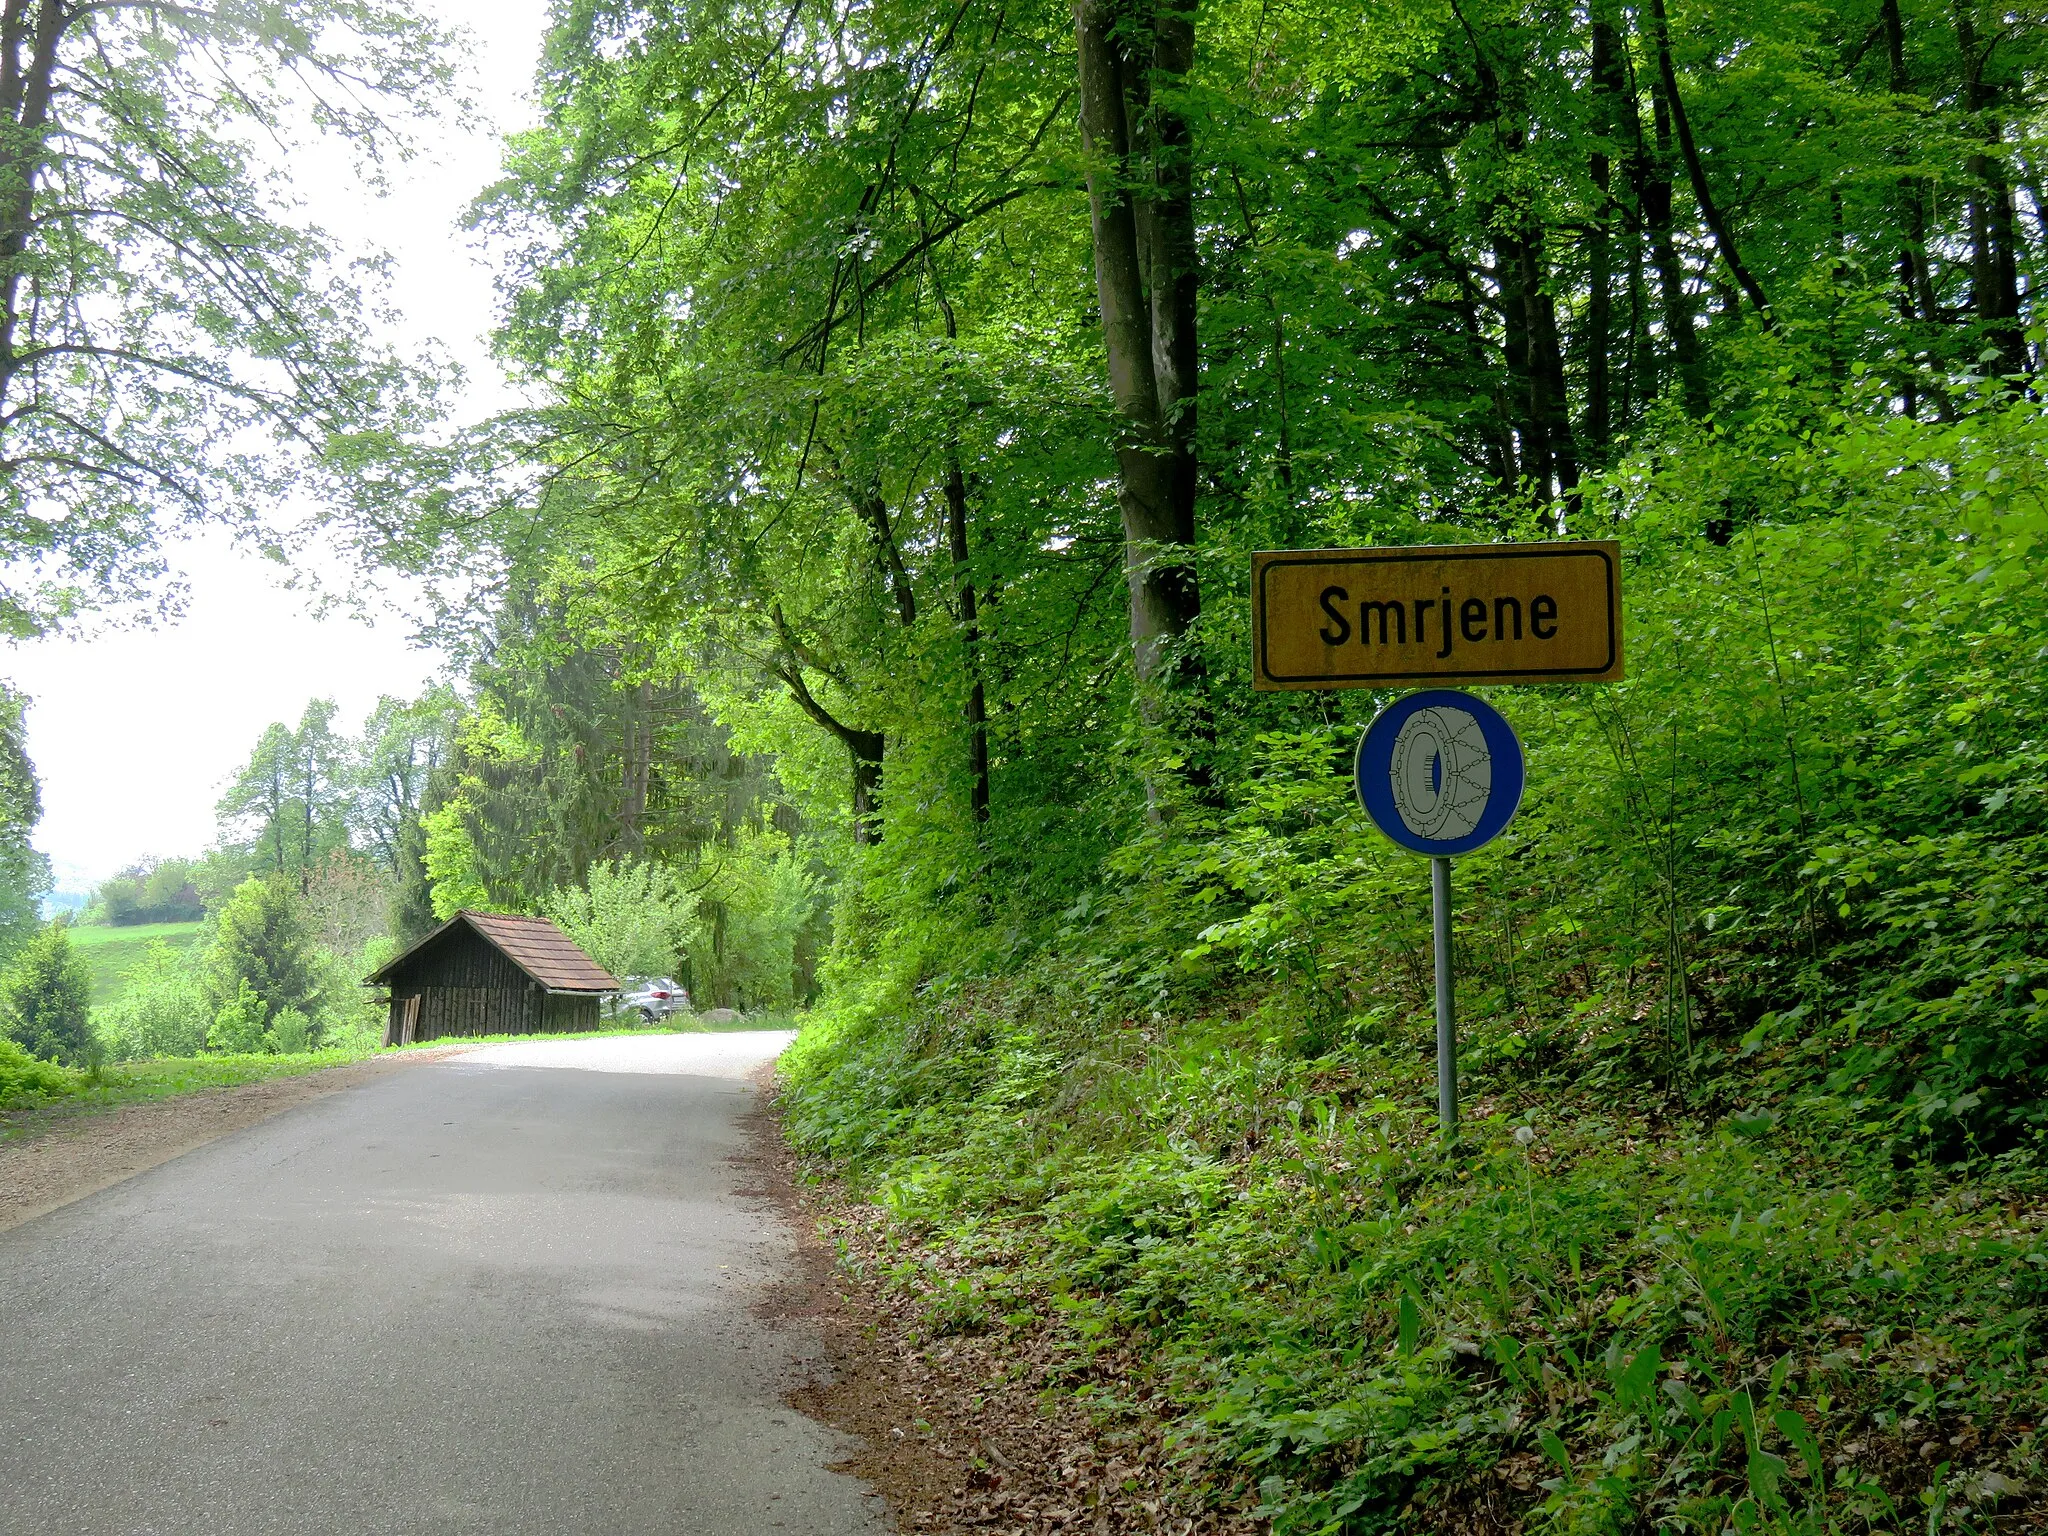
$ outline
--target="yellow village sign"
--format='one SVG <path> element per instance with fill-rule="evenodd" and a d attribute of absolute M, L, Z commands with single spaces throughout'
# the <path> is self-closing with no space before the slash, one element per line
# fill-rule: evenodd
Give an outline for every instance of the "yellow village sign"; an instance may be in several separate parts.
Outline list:
<path fill-rule="evenodd" d="M 1252 586 L 1255 688 L 1262 690 L 1361 688 L 1416 682 L 1561 683 L 1617 680 L 1624 675 L 1618 544 L 1614 540 L 1547 543 L 1266 552 L 1253 555 Z"/>

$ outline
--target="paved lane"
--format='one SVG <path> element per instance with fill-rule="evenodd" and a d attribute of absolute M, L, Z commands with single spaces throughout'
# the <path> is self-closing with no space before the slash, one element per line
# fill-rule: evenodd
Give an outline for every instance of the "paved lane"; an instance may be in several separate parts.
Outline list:
<path fill-rule="evenodd" d="M 780 1395 L 816 1346 L 797 1328 L 764 1324 L 752 1310 L 794 1256 L 793 1235 L 765 1201 L 736 1195 L 746 1069 L 776 1052 L 786 1036 L 701 1035 L 508 1045 L 391 1074 L 225 1138 L 0 1237 L 0 1532 L 137 1536 L 418 1532 L 446 1536 L 743 1536 L 876 1536 L 890 1528 L 875 1496 L 827 1466 L 847 1449 L 832 1432 L 782 1406 Z"/>

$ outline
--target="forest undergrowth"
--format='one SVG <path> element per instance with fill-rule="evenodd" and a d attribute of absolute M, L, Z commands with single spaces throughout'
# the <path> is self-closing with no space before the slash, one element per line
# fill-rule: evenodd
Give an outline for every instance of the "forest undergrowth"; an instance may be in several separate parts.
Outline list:
<path fill-rule="evenodd" d="M 1467 1122 L 1454 1154 L 1436 1139 L 1425 866 L 1379 840 L 1350 802 L 1348 748 L 1376 698 L 1257 734 L 1220 810 L 1193 803 L 1133 830 L 1080 897 L 1037 927 L 973 892 L 915 909 L 890 901 L 886 844 L 843 904 L 830 992 L 785 1064 L 787 1122 L 798 1147 L 885 1210 L 928 1331 L 1058 1340 L 1045 1391 L 1159 1416 L 1204 1496 L 1291 1535 L 1403 1529 L 1913 1531 L 2038 1529 L 2048 1290 L 2048 957 L 2047 585 L 2040 580 L 2042 420 L 2025 402 L 1942 426 L 1841 418 L 1794 441 L 1757 418 L 1624 465 L 1589 493 L 1571 531 L 1619 535 L 1628 561 L 1630 681 L 1608 689 L 1488 690 L 1525 738 L 1530 789 L 1507 835 L 1457 866 L 1457 947 Z"/>

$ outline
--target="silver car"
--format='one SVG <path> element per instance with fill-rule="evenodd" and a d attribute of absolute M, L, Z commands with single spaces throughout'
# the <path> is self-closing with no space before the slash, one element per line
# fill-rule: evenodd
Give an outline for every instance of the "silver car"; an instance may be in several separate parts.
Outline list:
<path fill-rule="evenodd" d="M 615 1008 L 616 1013 L 637 1012 L 644 1023 L 657 1023 L 675 1015 L 690 1013 L 691 1005 L 688 993 L 670 978 L 628 977 L 624 991 L 619 995 Z"/>

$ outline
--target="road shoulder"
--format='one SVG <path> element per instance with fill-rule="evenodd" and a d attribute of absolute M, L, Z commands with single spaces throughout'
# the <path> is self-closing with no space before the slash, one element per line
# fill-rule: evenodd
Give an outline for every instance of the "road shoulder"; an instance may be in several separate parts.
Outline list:
<path fill-rule="evenodd" d="M 288 1110 L 424 1061 L 443 1059 L 463 1048 L 408 1052 L 220 1089 L 205 1090 L 62 1114 L 40 1111 L 30 1132 L 0 1143 L 0 1232 L 117 1184 L 212 1141 Z"/>
<path fill-rule="evenodd" d="M 763 1305 L 764 1315 L 816 1327 L 826 1344 L 826 1368 L 788 1394 L 790 1407 L 859 1439 L 859 1449 L 837 1469 L 858 1477 L 884 1494 L 898 1529 L 926 1536 L 998 1529 L 1008 1536 L 1157 1536 L 1253 1536 L 1265 1523 L 1194 1498 L 1184 1466 L 1169 1474 L 1166 1425 L 1134 1403 L 1092 1411 L 1080 1397 L 1054 1387 L 1075 1365 L 1047 1330 L 992 1326 L 960 1332 L 936 1318 L 928 1289 L 891 1282 L 893 1273 L 932 1258 L 890 1226 L 885 1213 L 803 1164 L 789 1146 L 764 1072 L 747 1163 L 753 1195 L 775 1199 L 800 1238 L 799 1272 Z M 1136 1363 L 1105 1354 L 1089 1366 L 1098 1387 L 1115 1389 L 1140 1376 Z"/>

